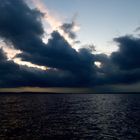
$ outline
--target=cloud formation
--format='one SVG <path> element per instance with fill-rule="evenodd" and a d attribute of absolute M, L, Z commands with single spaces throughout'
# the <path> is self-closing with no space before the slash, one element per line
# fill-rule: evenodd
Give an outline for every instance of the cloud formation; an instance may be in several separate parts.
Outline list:
<path fill-rule="evenodd" d="M 43 71 L 39 69 L 35 68 L 30 68 L 26 66 L 21 66 L 17 64 L 10 60 L 7 60 L 7 58 L 5 54 L 1 48 L 0 51 L 0 87 L 22 87 L 26 86 L 33 87 L 39 86 L 37 87 L 45 87 L 58 86 L 62 87 L 63 86 L 73 86 L 77 85 L 78 82 L 76 78 L 72 76 L 69 72 L 65 72 L 65 71 L 51 69 L 47 71 Z M 80 83 L 79 84 L 80 86 Z"/>
<path fill-rule="evenodd" d="M 70 38 L 75 39 L 76 37 L 76 35 L 74 31 L 75 23 L 73 22 L 71 23 L 64 23 L 61 27 L 62 31 L 63 29 L 65 33 L 67 33 Z"/>
<path fill-rule="evenodd" d="M 140 38 L 133 37 L 132 35 L 130 36 L 126 36 L 115 38 L 114 41 L 116 41 L 119 45 L 119 50 L 118 52 L 114 52 L 111 56 L 111 58 L 115 64 L 117 64 L 120 68 L 121 69 L 127 70 L 128 69 L 133 69 L 140 68 L 140 62 L 138 61 L 140 58 Z"/>
<path fill-rule="evenodd" d="M 6 40 L 7 42 L 7 40 L 12 43 L 15 48 L 20 50 L 23 52 L 17 56 L 22 59 L 22 60 L 31 62 L 35 64 L 42 65 L 53 68 L 53 69 L 57 69 L 68 72 L 69 73 L 74 77 L 75 77 L 75 81 L 78 81 L 82 86 L 82 82 L 84 84 L 89 84 L 87 83 L 92 74 L 93 76 L 95 71 L 94 68 L 94 62 L 92 54 L 86 49 L 82 49 L 78 52 L 70 46 L 70 45 L 58 32 L 54 31 L 51 36 L 53 38 L 49 39 L 48 44 L 44 44 L 41 39 L 41 35 L 43 35 L 43 30 L 41 22 L 39 17 L 42 16 L 40 12 L 29 9 L 26 4 L 19 0 L 13 1 L 18 3 L 20 9 L 16 9 L 17 5 L 11 2 L 11 0 L 6 0 L 3 4 L 4 9 L 3 7 L 1 10 L 1 14 L 2 13 L 6 12 L 9 13 L 8 18 L 4 19 L 2 14 L 1 15 L 1 17 L 2 21 L 0 27 L 1 26 L 0 36 Z M 7 21 L 9 24 L 11 19 L 11 24 L 6 25 Z M 15 17 L 13 22 L 12 16 L 13 17 Z M 20 13 L 19 10 L 23 12 Z M 58 70 L 58 74 L 59 76 L 59 72 Z M 9 11 L 7 10 L 12 9 Z M 23 23 L 24 20 L 24 25 Z"/>
<path fill-rule="evenodd" d="M 130 84 L 140 82 L 140 65 L 139 61 L 140 57 L 140 39 L 131 35 L 125 35 L 127 36 L 122 36 L 115 38 L 114 39 L 115 42 L 118 43 L 119 50 L 117 52 L 113 52 L 110 57 L 107 57 L 106 55 L 102 54 L 101 56 L 100 54 L 98 59 L 102 62 L 102 66 L 100 70 L 99 70 L 102 75 L 100 78 L 99 83 L 104 84 Z"/>
<path fill-rule="evenodd" d="M 22 66 L 15 63 L 11 60 L 9 61 L 6 55 L 2 49 L 0 49 L 0 87 L 15 87 L 24 86 L 41 87 L 56 86 L 67 87 L 69 86 L 74 87 L 79 87 L 88 86 L 93 87 L 97 85 L 124 84 L 129 84 L 133 83 L 140 82 L 140 62 L 138 61 L 140 58 L 140 38 L 136 37 L 132 35 L 121 36 L 117 38 L 114 38 L 114 41 L 118 43 L 119 50 L 117 52 L 113 52 L 110 57 L 105 54 L 93 54 L 90 47 L 82 48 L 77 52 L 66 39 L 57 31 L 53 31 L 50 38 L 46 45 L 42 40 L 44 32 L 43 26 L 41 21 L 41 17 L 45 15 L 36 9 L 29 8 L 27 4 L 22 0 L 13 0 L 15 1 L 7 0 L 0 0 L 0 38 L 7 42 L 12 44 L 15 48 L 22 52 L 15 57 L 22 59 L 23 61 L 27 61 L 37 65 L 41 65 L 50 68 L 45 71 L 34 68 L 30 68 L 26 66 Z M 73 29 L 75 25 L 72 21 L 72 23 L 64 23 L 60 28 L 72 39 L 76 39 L 76 35 Z M 95 62 L 100 62 L 102 67 L 97 67 Z"/>

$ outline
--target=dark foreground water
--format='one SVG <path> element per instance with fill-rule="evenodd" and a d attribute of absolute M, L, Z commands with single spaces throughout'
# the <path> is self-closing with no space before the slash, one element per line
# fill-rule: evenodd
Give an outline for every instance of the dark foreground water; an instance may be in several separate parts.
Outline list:
<path fill-rule="evenodd" d="M 67 94 L 66 95 L 62 94 L 40 94 L 21 94 L 19 95 L 16 94 L 12 95 L 0 95 L 0 140 L 49 140 L 53 139 L 55 140 L 59 139 L 70 140 L 68 139 L 75 140 L 140 140 L 140 95 L 134 94 L 129 94 L 125 95 L 121 94 L 116 95 L 114 94 Z"/>

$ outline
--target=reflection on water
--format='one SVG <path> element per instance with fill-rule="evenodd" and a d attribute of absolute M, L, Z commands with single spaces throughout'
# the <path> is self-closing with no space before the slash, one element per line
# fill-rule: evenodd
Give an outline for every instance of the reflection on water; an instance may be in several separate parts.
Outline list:
<path fill-rule="evenodd" d="M 26 95 L 22 94 L 18 95 L 17 94 L 13 95 L 0 95 L 0 140 L 37 140 L 44 139 L 42 140 L 55 139 L 53 140 L 62 139 L 67 139 L 78 140 L 76 139 L 85 140 L 140 140 L 140 95 L 136 95 L 130 94 L 126 95 L 104 94 L 94 95 L 96 94 L 78 94 L 74 95 L 66 94 L 52 94 L 40 94 L 30 94 Z"/>

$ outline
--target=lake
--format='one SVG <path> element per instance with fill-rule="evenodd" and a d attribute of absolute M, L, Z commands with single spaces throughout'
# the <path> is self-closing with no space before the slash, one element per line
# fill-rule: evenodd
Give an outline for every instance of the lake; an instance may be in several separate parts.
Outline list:
<path fill-rule="evenodd" d="M 50 140 L 55 140 L 59 139 L 70 140 L 140 140 L 140 94 L 38 94 L 23 94 L 4 94 L 4 93 L 0 95 L 0 140 Z"/>

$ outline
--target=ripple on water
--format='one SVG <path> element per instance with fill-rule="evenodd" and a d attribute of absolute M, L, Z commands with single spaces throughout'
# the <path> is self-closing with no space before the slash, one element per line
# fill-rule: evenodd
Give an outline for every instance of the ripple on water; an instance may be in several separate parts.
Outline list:
<path fill-rule="evenodd" d="M 63 95 L 65 94 L 53 95 L 47 94 L 27 95 L 21 94 L 19 95 L 0 95 L 0 132 L 0 139 L 4 140 L 8 139 L 19 140 L 31 139 L 35 140 L 46 139 L 84 139 L 91 140 L 89 139 L 102 140 L 131 140 L 140 139 L 140 101 L 140 95 L 127 94 L 125 95 L 121 94 L 117 95 L 113 94 L 81 94 L 69 95 L 71 94 Z"/>

